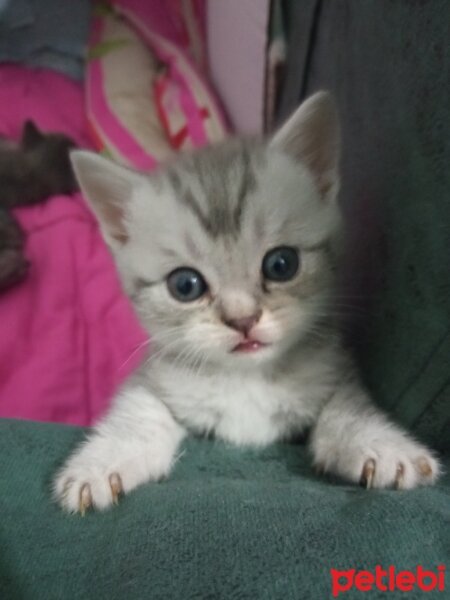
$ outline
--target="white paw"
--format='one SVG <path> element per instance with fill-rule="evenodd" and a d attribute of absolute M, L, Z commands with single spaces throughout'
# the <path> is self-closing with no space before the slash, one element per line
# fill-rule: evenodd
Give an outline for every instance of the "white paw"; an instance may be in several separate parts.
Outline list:
<path fill-rule="evenodd" d="M 73 466 L 68 465 L 61 470 L 55 479 L 54 484 L 54 494 L 56 499 L 63 508 L 69 512 L 74 513 L 79 512 L 83 517 L 87 509 L 92 507 L 103 509 L 108 508 L 112 504 L 118 504 L 119 495 L 123 493 L 123 487 L 121 475 L 117 472 L 108 473 L 108 471 L 103 469 L 90 468 L 83 468 L 83 466 Z"/>
<path fill-rule="evenodd" d="M 422 485 L 430 485 L 436 481 L 440 472 L 440 465 L 428 449 L 398 432 L 394 439 L 384 439 L 373 440 L 370 444 L 357 446 L 349 442 L 333 449 L 329 447 L 326 452 L 315 452 L 315 465 L 319 471 L 332 473 L 342 476 L 367 488 L 386 488 L 409 489 Z"/>
<path fill-rule="evenodd" d="M 157 449 L 144 445 L 137 447 L 135 443 L 128 444 L 110 440 L 93 438 L 72 455 L 55 477 L 53 488 L 55 498 L 62 508 L 71 513 L 81 513 L 83 516 L 88 509 L 93 508 L 103 510 L 118 502 L 119 498 L 122 494 L 127 493 L 141 484 L 150 481 L 156 481 L 168 474 L 172 465 L 172 453 L 162 448 Z"/>

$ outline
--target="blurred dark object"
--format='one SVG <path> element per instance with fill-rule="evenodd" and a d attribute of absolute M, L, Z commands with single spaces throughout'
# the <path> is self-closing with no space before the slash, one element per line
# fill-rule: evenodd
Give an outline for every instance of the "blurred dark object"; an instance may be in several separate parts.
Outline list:
<path fill-rule="evenodd" d="M 32 204 L 40 202 L 53 195 L 74 193 L 78 188 L 71 164 L 69 154 L 76 146 L 73 140 L 64 134 L 56 133 L 42 133 L 32 120 L 27 120 L 23 127 L 21 139 L 18 144 L 5 140 L 0 141 L 0 207 L 10 208 Z"/>
<path fill-rule="evenodd" d="M 281 122 L 303 99 L 318 89 L 329 89 L 335 95 L 342 119 L 343 141 L 341 200 L 349 226 L 349 242 L 341 302 L 337 309 L 350 317 L 346 328 L 368 383 L 378 401 L 435 447 L 450 448 L 450 386 L 449 367 L 450 343 L 450 168 L 450 3 L 446 0 L 338 0 L 284 0 L 284 6 L 288 13 L 288 58 L 276 121 Z"/>
<path fill-rule="evenodd" d="M 25 240 L 25 236 L 21 228 L 18 223 L 6 210 L 0 209 L 0 291 L 8 288 L 21 281 L 27 273 L 29 264 L 24 256 L 23 251 Z"/>
<path fill-rule="evenodd" d="M 24 255 L 25 235 L 15 217 L 9 212 L 12 208 L 39 203 L 53 195 L 62 194 L 70 194 L 78 189 L 71 165 L 69 153 L 76 146 L 71 138 L 59 133 L 42 133 L 32 120 L 27 120 L 23 127 L 20 143 L 0 139 L 0 291 L 10 287 L 23 279 L 27 273 L 29 264 Z"/>
<path fill-rule="evenodd" d="M 287 57 L 287 29 L 286 16 L 282 0 L 272 0 L 270 7 L 270 14 L 268 32 L 268 39 L 266 55 L 265 91 L 264 104 L 264 127 L 265 131 L 271 131 L 273 128 L 273 124 L 285 74 L 286 61 Z"/>

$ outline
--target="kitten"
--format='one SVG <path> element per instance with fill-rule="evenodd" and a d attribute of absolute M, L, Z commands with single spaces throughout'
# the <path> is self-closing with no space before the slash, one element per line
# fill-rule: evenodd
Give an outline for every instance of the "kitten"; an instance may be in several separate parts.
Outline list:
<path fill-rule="evenodd" d="M 23 255 L 25 235 L 16 219 L 9 213 L 9 209 L 40 202 L 52 195 L 72 193 L 78 188 L 70 162 L 69 151 L 75 147 L 74 142 L 67 136 L 57 133 L 43 134 L 32 121 L 28 120 L 24 125 L 20 142 L 16 143 L 5 139 L 0 139 L 0 290 L 6 289 L 22 280 L 28 272 L 29 263 Z"/>
<path fill-rule="evenodd" d="M 53 195 L 60 194 L 70 194 L 77 190 L 77 185 L 70 162 L 69 151 L 75 147 L 74 142 L 68 137 L 59 133 L 42 133 L 32 121 L 28 120 L 24 125 L 20 142 L 16 144 L 8 140 L 0 140 L 0 207 L 9 208 L 37 203 Z"/>
<path fill-rule="evenodd" d="M 137 174 L 88 152 L 73 152 L 73 164 L 82 190 L 91 203 L 142 320 L 151 335 L 150 358 L 117 395 L 110 410 L 56 475 L 54 493 L 64 510 L 83 513 L 92 506 L 102 510 L 117 501 L 119 494 L 169 475 L 182 439 L 189 434 L 210 434 L 234 444 L 261 446 L 280 440 L 287 440 L 310 428 L 310 448 L 316 467 L 367 487 L 404 489 L 435 482 L 440 466 L 430 451 L 388 420 L 370 401 L 341 342 L 332 318 L 333 286 L 340 218 L 336 197 L 338 190 L 339 129 L 334 103 L 323 91 L 308 99 L 269 142 L 235 140 L 185 156 L 154 175 Z"/>

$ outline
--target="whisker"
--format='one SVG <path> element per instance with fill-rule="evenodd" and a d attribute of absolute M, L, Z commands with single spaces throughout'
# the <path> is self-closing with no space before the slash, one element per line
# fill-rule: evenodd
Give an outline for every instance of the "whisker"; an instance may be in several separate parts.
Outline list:
<path fill-rule="evenodd" d="M 120 365 L 119 370 L 119 371 L 123 369 L 136 354 L 143 348 L 147 346 L 151 343 L 152 339 L 150 339 L 146 340 L 137 346 L 130 354 L 126 360 Z"/>

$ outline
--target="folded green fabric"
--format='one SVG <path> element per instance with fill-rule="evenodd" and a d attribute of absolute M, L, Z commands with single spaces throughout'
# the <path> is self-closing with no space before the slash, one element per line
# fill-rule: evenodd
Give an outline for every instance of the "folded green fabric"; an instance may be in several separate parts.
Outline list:
<path fill-rule="evenodd" d="M 330 569 L 375 569 L 376 565 L 413 570 L 419 565 L 435 571 L 438 565 L 450 563 L 450 477 L 446 476 L 438 486 L 406 492 L 372 491 L 321 479 L 313 475 L 305 448 L 299 445 L 276 445 L 261 451 L 243 450 L 210 441 L 189 440 L 172 476 L 166 482 L 146 485 L 124 498 L 118 507 L 103 513 L 90 513 L 85 517 L 65 515 L 50 500 L 50 481 L 56 467 L 83 436 L 83 430 L 68 427 L 5 420 L 0 422 L 0 599 L 4 600 L 192 600 L 319 600 L 332 598 Z M 391 592 L 388 596 L 378 591 L 364 593 L 364 598 L 446 598 L 438 592 Z M 356 589 L 338 597 L 354 599 L 362 597 Z"/>

